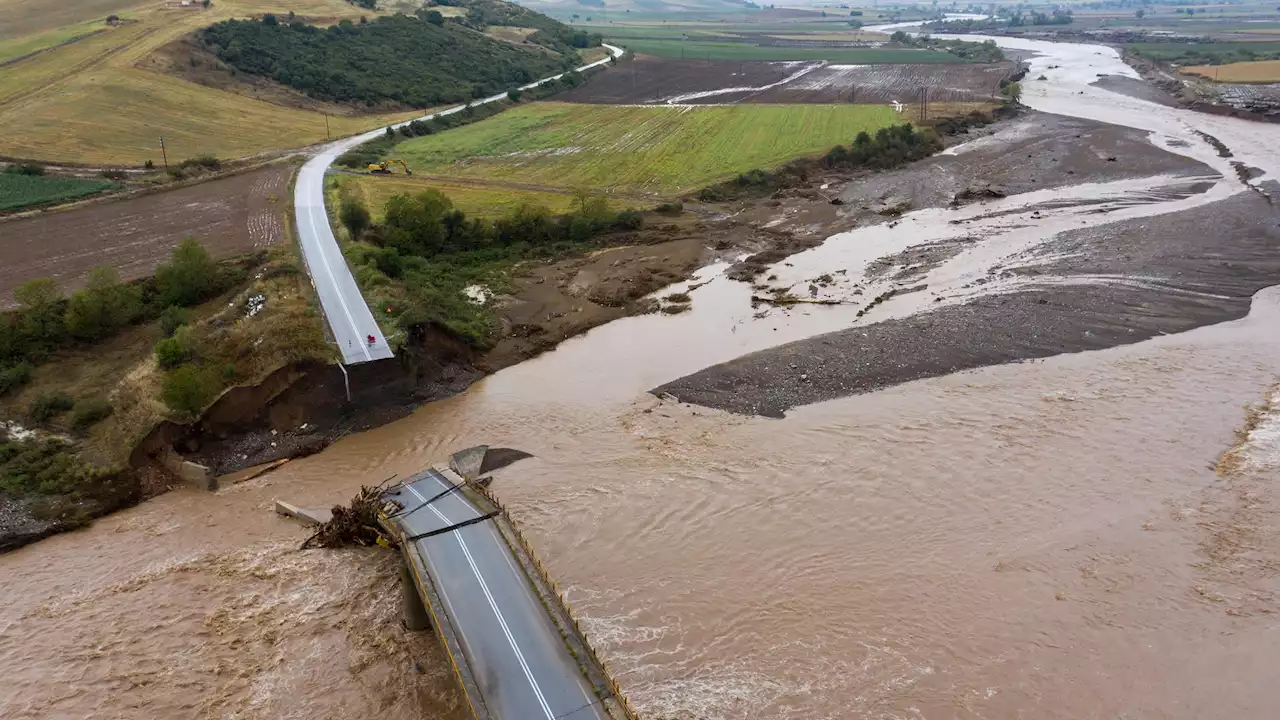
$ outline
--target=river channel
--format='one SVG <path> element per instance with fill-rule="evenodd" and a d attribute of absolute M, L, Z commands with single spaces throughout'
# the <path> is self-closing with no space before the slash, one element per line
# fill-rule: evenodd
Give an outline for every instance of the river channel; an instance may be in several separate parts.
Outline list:
<path fill-rule="evenodd" d="M 396 626 L 395 559 L 379 551 L 296 551 L 302 531 L 271 513 L 274 497 L 315 505 L 345 500 L 360 484 L 408 474 L 476 442 L 515 447 L 536 455 L 499 472 L 494 486 L 523 525 L 641 712 L 653 718 L 1239 718 L 1271 716 L 1280 704 L 1275 616 L 1280 560 L 1274 481 L 1280 478 L 1280 422 L 1264 416 L 1249 439 L 1236 433 L 1280 377 L 1280 287 L 1260 292 L 1247 318 L 1121 347 L 958 373 L 790 410 L 784 419 L 739 416 L 663 401 L 646 391 L 714 364 L 795 339 L 928 310 L 919 296 L 891 300 L 862 319 L 840 306 L 761 312 L 749 304 L 750 288 L 704 268 L 690 313 L 619 320 L 479 382 L 463 394 L 214 496 L 181 489 L 72 533 L 0 557 L 0 667 L 7 678 L 0 713 L 4 718 L 159 717 L 277 718 L 460 717 L 456 693 L 432 639 L 408 636 Z M 1189 209 L 1248 189 L 1198 131 L 1220 139 L 1240 161 L 1280 179 L 1280 128 L 1156 105 L 1091 86 L 1098 74 L 1135 76 L 1108 47 L 995 38 L 1003 46 L 1035 52 L 1022 100 L 1034 109 L 1143 129 L 1159 147 L 1191 156 L 1222 174 L 1205 193 L 1151 198 L 1165 180 L 1067 188 L 1056 194 L 1114 198 L 1115 213 L 1069 216 L 1069 210 L 979 226 L 992 240 L 933 269 L 929 284 L 950 304 L 972 297 L 971 278 L 1062 229 Z M 958 232 L 943 213 L 918 211 L 892 237 L 877 227 L 845 233 L 777 267 L 784 280 L 843 270 L 857 277 L 877 256 Z M 1245 440 L 1229 471 L 1214 472 L 1220 455 Z M 1010 197 L 999 208 L 1043 203 L 1044 197 Z"/>

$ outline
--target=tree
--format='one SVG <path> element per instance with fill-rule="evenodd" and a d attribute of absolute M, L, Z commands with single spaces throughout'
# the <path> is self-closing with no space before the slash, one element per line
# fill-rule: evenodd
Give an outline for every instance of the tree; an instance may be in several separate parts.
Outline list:
<path fill-rule="evenodd" d="M 192 306 L 207 299 L 218 292 L 220 284 L 218 267 L 206 250 L 193 238 L 188 238 L 180 243 L 173 251 L 170 262 L 157 267 L 155 277 L 158 291 L 162 305 Z"/>
<path fill-rule="evenodd" d="M 1019 103 L 1021 96 L 1021 84 L 1016 82 L 1011 82 L 1001 88 L 1001 95 L 1011 104 Z"/>
<path fill-rule="evenodd" d="M 97 340 L 108 336 L 137 319 L 142 310 L 141 290 L 137 286 L 121 284 L 118 274 L 113 268 L 103 267 L 92 270 L 85 289 L 72 295 L 68 302 L 64 318 L 65 327 L 70 334 L 80 340 Z"/>
<path fill-rule="evenodd" d="M 518 88 L 514 88 L 509 90 L 507 94 L 508 100 L 514 103 L 518 103 L 522 96 L 522 91 Z"/>
<path fill-rule="evenodd" d="M 1138 9 L 1135 13 L 1136 18 L 1140 19 L 1144 18 L 1146 13 L 1144 9 Z"/>
<path fill-rule="evenodd" d="M 212 0 L 203 0 L 202 5 L 204 9 L 208 9 L 213 5 Z M 290 15 L 292 16 L 293 14 L 291 11 Z"/>
<path fill-rule="evenodd" d="M 56 281 L 51 278 L 36 278 L 16 288 L 13 296 L 20 306 L 22 330 L 29 342 L 46 344 L 54 342 L 62 337 L 64 330 L 61 308 L 62 297 Z"/>
<path fill-rule="evenodd" d="M 444 18 L 440 12 L 434 10 L 430 10 L 425 12 L 425 18 L 427 22 L 437 26 L 443 26 Z"/>
<path fill-rule="evenodd" d="M 211 403 L 219 391 L 219 384 L 212 371 L 192 364 L 187 364 L 167 373 L 162 386 L 161 398 L 168 407 L 183 416 L 192 417 L 196 415 Z"/>
<path fill-rule="evenodd" d="M 340 221 L 348 230 L 353 240 L 358 240 L 366 229 L 370 227 L 372 221 L 370 213 L 363 203 L 357 199 L 348 197 L 342 200 L 339 215 Z"/>
<path fill-rule="evenodd" d="M 170 370 L 178 367 L 192 359 L 194 355 L 189 328 L 185 325 L 178 328 L 173 336 L 160 341 L 155 346 L 154 350 L 158 364 L 163 369 Z"/>

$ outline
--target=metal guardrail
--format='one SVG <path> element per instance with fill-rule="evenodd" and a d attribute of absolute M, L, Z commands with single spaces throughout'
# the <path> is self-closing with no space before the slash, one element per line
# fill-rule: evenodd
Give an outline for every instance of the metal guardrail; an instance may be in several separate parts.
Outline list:
<path fill-rule="evenodd" d="M 487 487 L 468 481 L 467 486 L 482 496 L 500 511 L 502 519 L 511 530 L 512 534 L 522 550 L 531 561 L 540 578 L 553 592 L 560 605 L 573 624 L 575 630 L 591 660 L 601 671 L 611 693 L 626 720 L 641 720 L 639 716 L 622 690 L 607 662 L 592 646 L 588 637 L 582 628 L 576 614 L 556 581 L 551 576 L 524 536 L 518 524 L 510 514 L 503 503 Z M 502 533 L 505 539 L 507 533 Z"/>

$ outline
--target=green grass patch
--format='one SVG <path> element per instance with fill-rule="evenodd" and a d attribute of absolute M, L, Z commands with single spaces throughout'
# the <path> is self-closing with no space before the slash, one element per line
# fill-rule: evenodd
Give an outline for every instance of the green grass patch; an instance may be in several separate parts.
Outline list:
<path fill-rule="evenodd" d="M 891 108 L 865 105 L 742 105 L 707 107 L 630 107 L 547 102 L 527 105 L 466 127 L 401 143 L 394 152 L 422 174 L 509 181 L 551 188 L 611 189 L 662 196 L 682 194 L 755 168 L 767 168 L 801 156 L 824 152 L 836 145 L 850 142 L 861 131 L 872 132 L 899 122 Z"/>
<path fill-rule="evenodd" d="M 905 48 L 839 48 L 758 46 L 746 43 L 668 40 L 664 39 L 637 39 L 625 41 L 627 48 L 635 53 L 667 58 L 714 60 L 804 61 L 819 60 L 851 64 L 937 63 L 964 62 L 960 58 L 945 52 Z"/>
<path fill-rule="evenodd" d="M 5 211 L 81 198 L 114 189 L 118 184 L 109 180 L 46 176 L 40 176 L 3 172 L 0 176 L 0 211 Z"/>
<path fill-rule="evenodd" d="M 1183 65 L 1221 64 L 1280 58 L 1280 42 L 1231 42 L 1209 43 L 1171 43 L 1128 43 L 1124 47 L 1128 51 L 1156 61 L 1176 63 Z"/>

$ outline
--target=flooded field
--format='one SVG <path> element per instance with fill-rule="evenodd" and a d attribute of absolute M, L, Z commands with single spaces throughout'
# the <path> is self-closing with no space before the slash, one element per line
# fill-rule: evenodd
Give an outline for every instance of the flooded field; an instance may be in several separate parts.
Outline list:
<path fill-rule="evenodd" d="M 728 413 L 656 398 L 649 389 L 781 344 L 891 321 L 913 322 L 934 310 L 1068 281 L 1101 292 L 1137 285 L 1134 308 L 1161 296 L 1134 266 L 1068 276 L 1055 264 L 1096 247 L 1069 243 L 1069 230 L 1115 246 L 1156 219 L 1260 197 L 1280 168 L 1280 128 L 1166 108 L 1090 86 L 1099 73 L 1132 76 L 1109 48 L 997 39 L 1037 53 L 1023 99 L 1035 109 L 1136 128 L 1161 149 L 1189 159 L 1184 172 L 1025 191 L 955 212 L 926 207 L 897 224 L 861 228 L 768 269 L 778 285 L 808 293 L 804 283 L 822 271 L 849 278 L 826 289 L 834 299 L 852 298 L 855 283 L 888 283 L 876 260 L 964 235 L 981 239 L 922 271 L 941 302 L 924 292 L 896 295 L 858 317 L 859 304 L 770 310 L 751 306 L 751 287 L 723 276 L 728 264 L 706 267 L 694 281 L 692 312 L 617 320 L 383 428 L 347 438 L 323 452 L 212 496 L 181 490 L 69 534 L 0 557 L 0 662 L 15 690 L 0 700 L 3 717 L 456 717 L 459 702 L 430 638 L 407 638 L 394 621 L 395 583 L 388 554 L 294 551 L 305 532 L 271 514 L 276 496 L 313 504 L 341 501 L 362 484 L 410 473 L 464 445 L 482 442 L 525 449 L 537 456 L 500 471 L 493 486 L 520 520 L 642 713 L 662 718 L 1266 718 L 1280 701 L 1272 670 L 1280 656 L 1269 635 L 1280 590 L 1275 383 L 1280 379 L 1280 289 L 1195 288 L 1202 295 L 1231 295 L 1234 320 L 1109 348 L 947 374 L 792 408 L 782 419 Z M 1047 272 L 965 286 L 1031 258 Z M 1051 335 L 1063 329 L 1023 324 L 1010 333 Z M 1244 184 L 1231 160 L 1266 173 Z M 1187 251 L 1188 266 L 1217 260 Z M 1203 135 L 1232 150 L 1227 159 Z"/>

